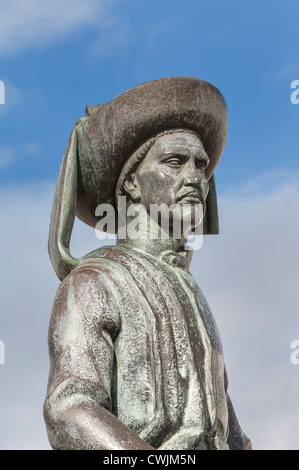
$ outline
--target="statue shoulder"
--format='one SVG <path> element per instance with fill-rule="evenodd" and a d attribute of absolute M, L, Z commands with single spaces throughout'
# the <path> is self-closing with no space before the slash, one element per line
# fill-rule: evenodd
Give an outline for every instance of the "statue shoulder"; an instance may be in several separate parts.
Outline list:
<path fill-rule="evenodd" d="M 62 286 L 67 285 L 73 282 L 79 283 L 78 288 L 85 288 L 86 284 L 91 284 L 95 283 L 98 285 L 105 286 L 108 282 L 112 283 L 117 280 L 126 274 L 122 272 L 121 265 L 113 259 L 114 247 L 107 246 L 93 251 L 81 258 L 77 267 L 72 270 L 62 282 Z"/>
<path fill-rule="evenodd" d="M 101 323 L 105 327 L 109 325 L 114 328 L 119 326 L 119 313 L 118 302 L 119 292 L 122 287 L 123 274 L 120 269 L 116 270 L 115 263 L 104 258 L 89 258 L 91 259 L 85 260 L 68 274 L 62 282 L 57 291 L 54 302 L 52 312 L 52 322 L 56 323 L 63 318 L 67 319 L 74 324 L 78 324 L 82 321 Z"/>

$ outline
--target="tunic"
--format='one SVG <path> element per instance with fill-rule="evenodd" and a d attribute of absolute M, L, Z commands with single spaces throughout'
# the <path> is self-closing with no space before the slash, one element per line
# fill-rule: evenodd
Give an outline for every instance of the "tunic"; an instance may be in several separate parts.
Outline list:
<path fill-rule="evenodd" d="M 140 251 L 122 246 L 101 248 L 66 277 L 58 290 L 54 303 L 49 332 L 49 340 L 51 367 L 45 409 L 45 416 L 50 443 L 54 449 L 78 448 L 119 449 L 117 442 L 98 436 L 88 437 L 87 433 L 93 434 L 92 416 L 98 417 L 97 411 L 87 411 L 104 409 L 106 414 L 114 417 L 155 449 L 167 450 L 232 449 L 250 449 L 250 442 L 241 429 L 237 420 L 227 392 L 227 380 L 220 337 L 216 324 L 206 299 L 190 273 L 180 266 L 179 258 L 169 252 L 158 258 Z M 76 409 L 85 411 L 81 421 L 75 417 Z M 80 432 L 81 426 L 90 431 Z"/>

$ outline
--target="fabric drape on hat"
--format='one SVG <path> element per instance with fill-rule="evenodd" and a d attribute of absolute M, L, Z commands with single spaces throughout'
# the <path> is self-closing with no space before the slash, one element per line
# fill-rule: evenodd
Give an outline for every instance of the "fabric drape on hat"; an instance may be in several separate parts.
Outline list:
<path fill-rule="evenodd" d="M 74 223 L 77 199 L 78 177 L 77 137 L 77 130 L 75 126 L 70 137 L 66 151 L 64 155 L 57 182 L 51 217 L 48 247 L 51 260 L 56 273 L 60 280 L 61 280 L 74 268 L 78 265 L 79 260 L 71 256 L 69 248 L 71 235 Z"/>

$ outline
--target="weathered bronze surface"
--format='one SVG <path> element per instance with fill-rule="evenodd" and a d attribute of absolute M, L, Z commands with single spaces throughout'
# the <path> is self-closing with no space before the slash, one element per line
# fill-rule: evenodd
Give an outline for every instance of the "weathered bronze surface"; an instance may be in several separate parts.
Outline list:
<path fill-rule="evenodd" d="M 222 96 L 215 87 L 198 79 L 182 77 L 174 77 L 152 81 L 129 90 L 107 104 L 87 108 L 86 117 L 77 121 L 65 154 L 58 180 L 50 227 L 49 250 L 52 262 L 61 283 L 54 302 L 49 331 L 49 343 L 51 367 L 44 413 L 49 440 L 53 449 L 148 450 L 152 449 L 169 450 L 251 449 L 250 441 L 241 430 L 228 395 L 227 380 L 220 337 L 208 303 L 189 271 L 193 251 L 187 248 L 185 231 L 179 238 L 174 236 L 175 214 L 170 220 L 168 236 L 164 237 L 163 216 L 153 223 L 150 211 L 153 204 L 176 205 L 182 209 L 178 224 L 186 223 L 190 230 L 198 226 L 193 209 L 200 204 L 204 212 L 204 233 L 218 233 L 217 201 L 213 174 L 225 145 L 227 126 L 227 110 Z M 126 196 L 126 210 L 141 205 L 146 210 L 140 214 L 139 224 L 143 231 L 140 237 L 119 237 L 116 246 L 100 248 L 78 260 L 70 256 L 69 245 L 75 215 L 93 227 L 97 224 L 96 207 L 105 203 L 119 209 L 119 196 Z M 125 220 L 125 230 L 129 227 L 132 217 Z"/>

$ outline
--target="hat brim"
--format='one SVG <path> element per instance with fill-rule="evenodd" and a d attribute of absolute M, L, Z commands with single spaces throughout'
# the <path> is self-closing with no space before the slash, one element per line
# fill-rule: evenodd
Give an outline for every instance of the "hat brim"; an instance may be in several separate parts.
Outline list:
<path fill-rule="evenodd" d="M 115 192 L 117 180 L 124 165 L 133 152 L 148 139 L 153 137 L 164 130 L 180 128 L 191 129 L 197 133 L 209 157 L 210 162 L 206 172 L 209 179 L 212 176 L 223 152 L 227 134 L 227 108 L 223 97 L 217 88 L 205 81 L 196 78 L 186 77 L 167 77 L 144 83 L 121 94 L 105 105 L 91 106 L 87 108 L 87 118 L 83 119 L 77 127 L 78 149 L 79 166 L 80 170 L 76 214 L 79 219 L 94 228 L 98 220 L 94 213 L 98 204 L 109 203 L 115 206 Z"/>

